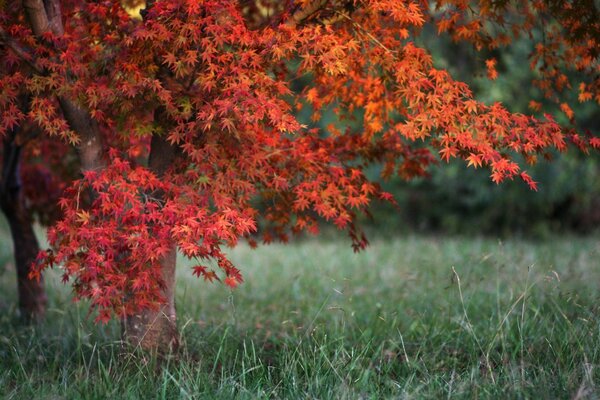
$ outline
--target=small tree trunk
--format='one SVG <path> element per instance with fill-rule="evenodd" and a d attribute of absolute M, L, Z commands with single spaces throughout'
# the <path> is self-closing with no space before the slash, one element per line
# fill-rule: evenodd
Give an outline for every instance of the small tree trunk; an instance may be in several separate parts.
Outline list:
<path fill-rule="evenodd" d="M 176 250 L 174 246 L 169 253 L 161 260 L 162 274 L 164 285 L 162 293 L 166 301 L 159 305 L 159 310 L 144 310 L 139 313 L 125 319 L 123 325 L 125 340 L 131 345 L 142 349 L 146 351 L 155 352 L 159 354 L 166 354 L 177 351 L 179 344 L 179 336 L 176 324 L 175 289 Z"/>
<path fill-rule="evenodd" d="M 145 310 L 125 320 L 123 326 L 125 340 L 134 346 L 147 351 L 165 354 L 177 351 L 179 344 L 179 335 L 176 324 L 175 291 L 176 281 L 175 277 L 176 267 L 176 247 L 174 244 L 171 249 L 161 260 L 161 268 L 164 287 L 161 292 L 166 302 L 159 305 L 159 310 Z M 152 137 L 148 166 L 157 176 L 162 177 L 174 160 L 176 155 L 176 149 L 164 137 L 156 135 Z M 163 193 L 155 193 L 155 197 L 162 197 Z M 157 116 L 162 116 L 158 111 Z"/>
<path fill-rule="evenodd" d="M 39 251 L 39 245 L 33 229 L 33 222 L 32 217 L 26 207 L 22 192 L 20 177 L 21 147 L 15 144 L 16 131 L 4 139 L 2 163 L 2 178 L 0 186 L 0 207 L 6 216 L 9 223 L 14 246 L 14 253 L 18 287 L 19 307 L 21 313 L 26 319 L 39 320 L 44 317 L 47 301 L 43 281 L 29 278 L 31 267 L 36 258 Z"/>
<path fill-rule="evenodd" d="M 14 253 L 17 276 L 19 307 L 22 316 L 29 320 L 34 320 L 38 321 L 44 318 L 47 302 L 47 297 L 45 292 L 43 279 L 29 279 L 29 273 L 39 251 L 39 245 L 33 229 L 31 218 L 21 203 L 10 213 L 5 213 L 9 223 L 14 245 Z"/>

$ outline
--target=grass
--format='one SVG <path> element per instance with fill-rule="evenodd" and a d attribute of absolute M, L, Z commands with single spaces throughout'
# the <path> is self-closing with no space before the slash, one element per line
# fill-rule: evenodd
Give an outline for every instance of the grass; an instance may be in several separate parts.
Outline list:
<path fill-rule="evenodd" d="M 50 307 L 46 323 L 36 327 L 21 326 L 15 318 L 13 272 L 0 273 L 0 397 L 9 399 L 200 398 L 370 399 L 397 398 L 551 398 L 580 399 L 599 398 L 600 332 L 600 240 L 596 238 L 557 237 L 543 242 L 496 241 L 485 239 L 412 237 L 376 239 L 365 253 L 353 254 L 346 240 L 309 240 L 286 246 L 275 245 L 254 250 L 242 246 L 231 251 L 232 259 L 244 269 L 246 284 L 231 292 L 221 285 L 208 285 L 192 277 L 189 268 L 179 268 L 178 306 L 180 328 L 185 344 L 178 360 L 170 360 L 162 368 L 138 355 L 122 355 L 117 322 L 96 327 L 87 316 L 86 305 L 72 306 L 68 288 L 59 283 L 55 273 L 49 276 Z M 0 256 L 0 262 L 10 260 L 5 250 Z"/>

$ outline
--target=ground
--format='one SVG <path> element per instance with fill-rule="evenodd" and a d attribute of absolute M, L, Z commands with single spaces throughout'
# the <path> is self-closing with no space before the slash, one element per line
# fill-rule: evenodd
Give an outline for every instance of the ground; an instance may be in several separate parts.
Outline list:
<path fill-rule="evenodd" d="M 34 328 L 19 324 L 15 316 L 15 289 L 5 236 L 0 261 L 9 266 L 0 275 L 0 397 L 12 399 L 63 398 L 105 399 L 132 398 L 316 398 L 320 399 L 393 398 L 598 398 L 600 385 L 600 238 L 556 237 L 539 242 L 431 236 L 384 237 L 379 234 L 365 253 L 354 254 L 344 238 L 308 239 L 287 246 L 275 245 L 252 250 L 242 245 L 230 252 L 247 280 L 236 290 L 199 281 L 181 259 L 177 302 L 184 345 L 180 357 L 164 361 L 162 366 L 140 354 L 122 355 L 118 322 L 95 327 L 85 305 L 72 306 L 69 288 L 59 283 L 57 272 L 48 276 L 50 306 L 46 323 Z"/>

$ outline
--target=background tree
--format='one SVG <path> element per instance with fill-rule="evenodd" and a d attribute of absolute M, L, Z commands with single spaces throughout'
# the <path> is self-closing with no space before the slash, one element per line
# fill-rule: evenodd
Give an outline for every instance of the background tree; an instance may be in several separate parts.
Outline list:
<path fill-rule="evenodd" d="M 12 127 L 32 123 L 51 138 L 76 144 L 84 177 L 71 181 L 60 203 L 63 216 L 47 233 L 53 249 L 40 257 L 37 272 L 49 265 L 61 265 L 65 280 L 72 279 L 77 298 L 90 298 L 101 322 L 115 315 L 124 319 L 125 334 L 134 345 L 164 351 L 177 346 L 174 283 L 176 249 L 199 262 L 193 272 L 209 281 L 220 280 L 233 288 L 243 281 L 240 271 L 227 258 L 222 246 L 232 246 L 245 237 L 252 244 L 288 239 L 290 233 L 318 232 L 318 220 L 327 220 L 348 231 L 356 251 L 368 243 L 355 222 L 375 199 L 393 200 L 363 173 L 369 165 L 382 164 L 382 178 L 422 176 L 437 159 L 461 158 L 473 167 L 489 167 L 494 183 L 518 177 L 535 190 L 537 184 L 515 160 L 518 153 L 531 163 L 550 149 L 566 150 L 568 139 L 583 149 L 600 146 L 600 139 L 577 133 L 572 109 L 560 96 L 572 83 L 561 75 L 561 69 L 575 67 L 581 74 L 579 101 L 598 101 L 597 19 L 581 19 L 575 3 L 556 4 L 549 2 L 442 1 L 431 5 L 424 1 L 368 0 L 233 1 L 225 0 L 148 2 L 140 20 L 131 18 L 119 2 L 26 0 L 6 7 L 1 18 L 3 62 L 13 68 L 3 72 L 2 120 L 4 136 Z M 481 49 L 506 45 L 542 18 L 547 40 L 534 48 L 532 67 L 542 72 L 536 82 L 571 120 L 572 127 L 560 127 L 549 114 L 539 118 L 510 112 L 499 104 L 486 105 L 475 100 L 467 85 L 452 79 L 446 71 L 435 68 L 428 52 L 413 42 L 427 23 Z M 330 108 L 336 119 L 324 129 L 315 128 L 324 110 Z M 298 122 L 294 112 L 305 107 L 311 114 L 309 123 Z M 293 91 L 293 83 L 306 76 L 311 79 L 300 91 Z M 485 62 L 490 78 L 496 78 L 495 60 Z M 17 102 L 20 93 L 28 98 L 24 107 Z"/>
<path fill-rule="evenodd" d="M 2 173 L 0 183 L 0 207 L 7 218 L 13 239 L 15 264 L 17 275 L 17 283 L 20 313 L 25 317 L 39 320 L 44 316 L 47 300 L 42 280 L 29 278 L 29 274 L 40 248 L 33 229 L 32 207 L 23 187 L 22 176 L 22 163 L 24 147 L 31 133 L 29 129 L 23 129 L 19 127 L 10 130 L 4 137 L 2 149 Z M 31 180 L 34 185 L 49 182 L 36 170 L 26 172 L 26 176 Z M 57 192 L 48 191 L 49 197 L 54 205 L 59 197 L 52 198 Z M 37 178 L 42 178 L 40 182 Z"/>

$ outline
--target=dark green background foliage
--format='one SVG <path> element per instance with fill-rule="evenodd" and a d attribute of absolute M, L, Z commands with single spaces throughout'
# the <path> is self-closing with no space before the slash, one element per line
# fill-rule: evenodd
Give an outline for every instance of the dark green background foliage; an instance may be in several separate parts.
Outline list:
<path fill-rule="evenodd" d="M 432 168 L 430 178 L 406 182 L 396 179 L 383 186 L 396 195 L 399 203 L 399 210 L 389 206 L 378 207 L 369 222 L 390 230 L 401 230 L 414 229 L 422 231 L 441 231 L 449 233 L 469 233 L 499 234 L 518 233 L 544 237 L 548 233 L 569 230 L 586 233 L 596 230 L 600 222 L 600 166 L 598 157 L 588 158 L 575 154 L 557 156 L 553 163 L 544 163 L 531 168 L 531 173 L 539 183 L 539 192 L 531 192 L 525 184 L 519 181 L 512 181 L 497 185 L 490 181 L 487 171 L 468 168 L 461 162 L 444 163 Z"/>
<path fill-rule="evenodd" d="M 431 168 L 429 178 L 406 182 L 398 178 L 385 183 L 384 187 L 395 195 L 399 202 L 399 210 L 388 206 L 377 207 L 373 219 L 367 223 L 395 231 L 412 229 L 453 233 L 469 233 L 504 234 L 514 232 L 536 236 L 544 236 L 551 232 L 570 231 L 585 233 L 596 230 L 600 223 L 600 158 L 598 154 L 586 155 L 571 148 L 566 154 L 552 154 L 553 162 L 542 160 L 535 166 L 526 167 L 535 180 L 539 182 L 539 192 L 532 192 L 522 181 L 507 182 L 497 185 L 490 181 L 488 169 L 467 168 L 463 162 L 441 163 Z M 469 83 L 477 98 L 489 104 L 500 101 L 512 112 L 532 113 L 527 107 L 530 100 L 541 102 L 544 110 L 555 115 L 561 115 L 556 104 L 545 100 L 531 82 L 535 75 L 529 68 L 528 55 L 532 48 L 532 42 L 526 39 L 520 40 L 510 48 L 480 54 L 467 45 L 453 43 L 430 32 L 423 37 L 421 44 L 431 49 L 436 67 L 448 69 L 454 78 Z M 578 129 L 598 134 L 600 130 L 600 111 L 596 103 L 576 103 L 577 87 L 562 94 L 573 103 Z M 487 80 L 484 59 L 497 58 L 499 77 L 496 81 Z M 566 117 L 558 121 L 568 126 Z"/>

